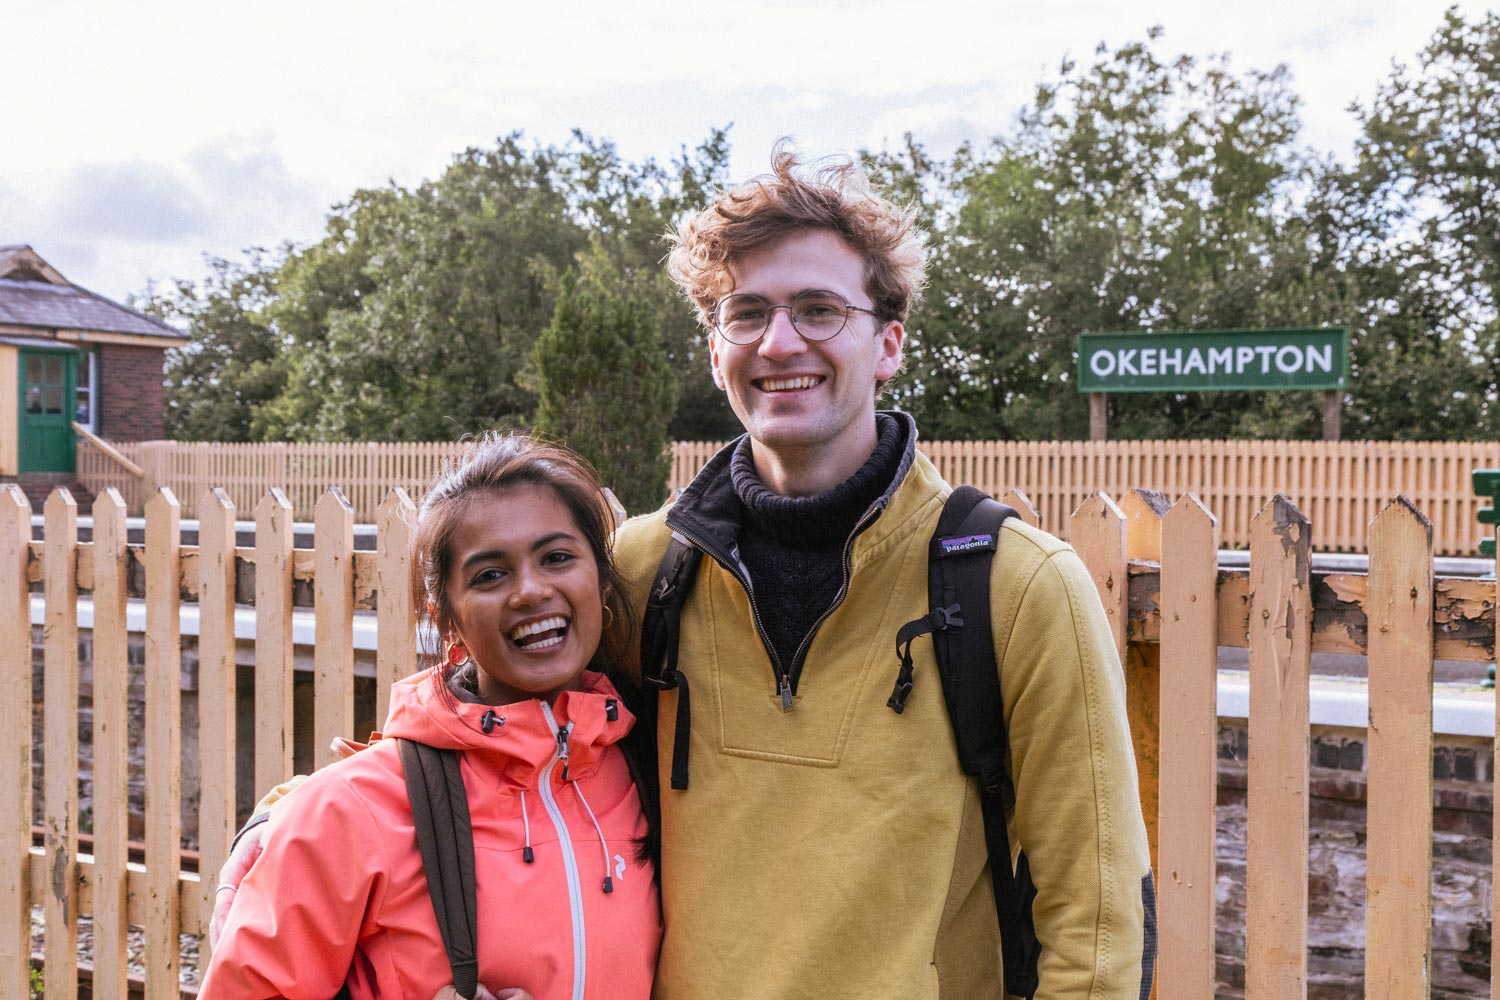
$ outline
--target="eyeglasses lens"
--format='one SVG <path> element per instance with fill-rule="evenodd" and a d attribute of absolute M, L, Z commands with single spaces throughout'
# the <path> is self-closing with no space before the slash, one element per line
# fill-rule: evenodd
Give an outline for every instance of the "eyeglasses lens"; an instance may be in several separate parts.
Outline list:
<path fill-rule="evenodd" d="M 719 332 L 732 343 L 746 345 L 756 342 L 769 327 L 776 309 L 787 308 L 793 326 L 804 339 L 811 341 L 824 341 L 836 336 L 846 324 L 851 305 L 841 297 L 831 293 L 814 291 L 797 295 L 789 305 L 772 305 L 759 296 L 747 294 L 731 295 L 720 301 L 715 313 L 715 323 Z"/>

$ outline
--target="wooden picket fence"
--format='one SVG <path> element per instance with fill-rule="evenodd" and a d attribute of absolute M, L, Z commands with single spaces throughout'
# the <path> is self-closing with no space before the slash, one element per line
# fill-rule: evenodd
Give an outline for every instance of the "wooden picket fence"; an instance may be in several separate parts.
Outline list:
<path fill-rule="evenodd" d="M 1152 489 L 1176 497 L 1192 492 L 1221 519 L 1224 546 L 1243 550 L 1250 544 L 1249 528 L 1253 515 L 1278 493 L 1294 497 L 1314 524 L 1316 551 L 1365 552 L 1369 547 L 1368 526 L 1384 504 L 1401 492 L 1431 520 L 1437 555 L 1473 556 L 1481 533 L 1476 514 L 1484 501 L 1474 495 L 1468 478 L 1474 468 L 1500 468 L 1500 442 L 1430 442 L 1183 440 L 1093 442 L 923 441 L 920 446 L 948 482 L 973 484 L 996 496 L 1014 488 L 1029 496 L 1058 536 L 1068 540 L 1069 515 L 1095 490 L 1122 497 L 1131 489 Z M 671 487 L 685 486 L 723 442 L 679 442 L 673 447 Z"/>
<path fill-rule="evenodd" d="M 140 477 L 126 473 L 118 462 L 86 441 L 78 442 L 76 478 L 96 494 L 109 487 L 118 489 L 130 513 L 138 515 L 154 492 L 165 486 L 178 496 L 184 517 L 197 517 L 196 500 L 212 489 L 221 489 L 239 509 L 252 509 L 270 489 L 280 488 L 297 511 L 312 509 L 328 488 L 337 486 L 353 509 L 359 523 L 372 523 L 390 488 L 399 486 L 418 501 L 425 486 L 436 479 L 445 462 L 460 452 L 462 444 L 452 442 L 241 443 L 157 441 L 111 443 L 115 451 L 142 470 Z"/>
<path fill-rule="evenodd" d="M 47 1000 L 76 997 L 77 917 L 88 913 L 93 919 L 92 996 L 127 997 L 126 924 L 145 928 L 145 997 L 178 997 L 179 933 L 204 936 L 199 957 L 206 968 L 215 874 L 224 861 L 236 823 L 234 749 L 238 739 L 253 739 L 255 787 L 267 789 L 292 775 L 294 583 L 310 583 L 316 635 L 313 725 L 318 767 L 332 761 L 331 739 L 350 735 L 354 723 L 352 619 L 356 610 L 377 611 L 376 717 L 384 718 L 390 685 L 415 664 L 415 618 L 406 587 L 409 533 L 416 509 L 404 491 L 393 489 L 379 509 L 377 551 L 353 550 L 354 512 L 340 491 L 326 492 L 315 504 L 313 550 L 293 548 L 293 506 L 275 489 L 255 506 L 256 545 L 236 548 L 235 508 L 223 490 L 210 490 L 199 500 L 199 544 L 180 544 L 181 504 L 165 489 L 146 502 L 145 544 L 126 544 L 126 502 L 111 488 L 95 500 L 92 541 L 78 543 L 77 508 L 65 490 L 55 491 L 45 505 L 44 542 L 31 543 L 30 506 L 13 484 L 0 491 L 0 680 L 5 748 L 0 784 L 10 803 L 0 824 L 0 997 L 26 997 L 30 956 L 30 904 L 44 906 Z M 180 872 L 179 609 L 184 597 L 199 604 L 199 874 Z M 145 864 L 127 863 L 127 784 L 126 599 L 144 598 L 146 619 L 145 708 Z M 76 603 L 82 593 L 93 601 L 93 855 L 80 855 L 77 799 L 79 675 Z M 43 846 L 32 847 L 30 587 L 37 583 L 45 594 Z M 237 734 L 235 721 L 234 605 L 256 608 L 254 733 Z"/>
<path fill-rule="evenodd" d="M 377 718 L 384 718 L 388 688 L 414 663 L 414 615 L 404 586 L 413 506 L 405 491 L 390 491 L 379 510 L 377 551 L 352 549 L 354 512 L 341 492 L 330 489 L 314 505 L 314 548 L 293 549 L 293 506 L 278 489 L 255 505 L 255 546 L 235 547 L 235 508 L 223 490 L 207 490 L 198 502 L 199 544 L 179 542 L 180 503 L 166 490 L 147 501 L 144 544 L 126 544 L 124 499 L 108 489 L 95 501 L 92 541 L 78 542 L 76 506 L 63 490 L 47 500 L 44 541 L 31 542 L 30 508 L 17 486 L 0 487 L 0 783 L 9 806 L 0 811 L 0 997 L 27 997 L 31 904 L 44 907 L 47 1000 L 74 998 L 78 915 L 93 916 L 93 996 L 126 996 L 126 923 L 146 929 L 145 996 L 163 999 L 179 995 L 178 934 L 205 935 L 215 879 L 235 826 L 234 746 L 253 739 L 255 788 L 267 789 L 291 772 L 292 608 L 310 602 L 316 615 L 313 737 L 320 766 L 332 759 L 327 745 L 353 727 L 352 617 L 358 608 L 378 614 Z M 1309 657 L 1317 650 L 1369 656 L 1367 997 L 1426 998 L 1430 987 L 1432 818 L 1431 778 L 1433 657 L 1486 662 L 1496 646 L 1496 581 L 1434 577 L 1432 525 L 1403 497 L 1385 505 L 1371 525 L 1369 574 L 1312 572 L 1312 524 L 1284 497 L 1274 497 L 1248 520 L 1249 570 L 1218 569 L 1221 526 L 1191 494 L 1169 507 L 1162 496 L 1131 490 L 1118 505 L 1102 492 L 1086 497 L 1066 525 L 1100 593 L 1125 668 L 1131 720 L 1159 884 L 1160 1000 L 1212 996 L 1215 973 L 1216 646 L 1250 647 L 1247 999 L 1261 1000 L 1307 995 Z M 179 871 L 179 608 L 184 599 L 199 603 L 200 804 L 200 874 Z M 143 598 L 146 612 L 145 864 L 126 863 L 126 601 Z M 93 599 L 94 852 L 80 855 L 77 800 L 79 679 L 76 606 L 80 593 Z M 34 847 L 31 826 L 31 589 L 45 595 L 43 843 Z M 234 605 L 256 607 L 254 733 L 235 733 Z M 1022 493 L 1006 497 L 1029 521 L 1051 527 Z"/>
<path fill-rule="evenodd" d="M 1120 497 L 1133 488 L 1154 489 L 1176 497 L 1192 492 L 1221 517 L 1226 547 L 1245 548 L 1251 516 L 1277 493 L 1294 496 L 1315 525 L 1317 551 L 1366 552 L 1367 527 L 1383 503 L 1400 491 L 1432 520 L 1437 555 L 1472 556 L 1480 536 L 1476 517 L 1481 501 L 1470 490 L 1469 474 L 1476 467 L 1500 467 L 1500 442 L 1180 441 L 1044 442 L 956 441 L 922 442 L 922 448 L 950 483 L 971 483 L 998 495 L 1012 488 L 1025 492 L 1061 537 L 1068 538 L 1068 517 L 1095 489 Z M 195 503 L 209 488 L 222 488 L 240 509 L 250 509 L 269 488 L 282 487 L 297 510 L 311 509 L 327 487 L 341 488 L 361 523 L 371 522 L 389 487 L 400 486 L 419 501 L 422 489 L 460 446 L 450 442 L 403 443 L 249 444 L 162 441 L 113 443 L 117 453 L 142 471 L 138 477 L 91 443 L 79 442 L 78 478 L 96 494 L 111 485 L 119 489 L 133 515 L 159 487 L 168 487 L 182 500 L 184 517 L 196 516 Z M 673 445 L 669 489 L 685 486 L 722 442 L 679 442 Z"/>

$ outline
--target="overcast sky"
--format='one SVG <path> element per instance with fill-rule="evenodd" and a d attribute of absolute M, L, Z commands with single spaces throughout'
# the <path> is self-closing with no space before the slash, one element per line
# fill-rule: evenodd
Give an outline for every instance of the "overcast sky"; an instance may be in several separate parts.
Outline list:
<path fill-rule="evenodd" d="M 140 0 L 0 0 L 0 44 L 8 83 L 0 116 L 0 243 L 28 243 L 71 280 L 119 300 L 155 281 L 202 276 L 204 254 L 235 257 L 244 247 L 317 239 L 328 207 L 361 186 L 414 183 L 439 174 L 455 152 L 517 129 L 542 142 L 563 142 L 574 127 L 615 140 L 625 156 L 666 158 L 730 122 L 736 178 L 762 171 L 775 137 L 790 134 L 808 155 L 896 145 L 907 130 L 938 153 L 1006 131 L 1035 86 L 1068 55 L 1087 62 L 1101 41 L 1112 48 L 1164 26 L 1160 54 L 1230 52 L 1235 70 L 1288 65 L 1303 105 L 1304 141 L 1344 157 L 1355 133 L 1349 102 L 1367 102 L 1395 59 L 1409 63 L 1439 25 L 1448 0 L 1261 0 L 1251 3 L 1157 0 L 1014 2 L 971 0 L 758 0 L 733 4 L 707 0 L 594 0 L 395 3 L 267 0 L 249 4 Z M 1471 18 L 1493 7 L 1493 0 L 1464 0 L 1458 8 Z"/>

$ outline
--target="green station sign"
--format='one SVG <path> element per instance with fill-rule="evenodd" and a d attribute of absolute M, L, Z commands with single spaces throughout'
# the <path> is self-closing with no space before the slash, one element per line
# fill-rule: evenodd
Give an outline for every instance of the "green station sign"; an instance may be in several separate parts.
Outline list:
<path fill-rule="evenodd" d="M 1348 372 L 1348 332 L 1343 328 L 1269 330 L 1230 330 L 1169 333 L 1082 333 L 1078 339 L 1078 391 L 1085 393 L 1293 389 L 1329 390 L 1346 388 Z"/>

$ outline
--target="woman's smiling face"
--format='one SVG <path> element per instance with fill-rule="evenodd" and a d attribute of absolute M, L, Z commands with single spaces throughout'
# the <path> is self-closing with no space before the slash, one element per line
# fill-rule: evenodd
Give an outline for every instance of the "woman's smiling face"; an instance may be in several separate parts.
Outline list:
<path fill-rule="evenodd" d="M 594 656 L 600 642 L 604 593 L 594 555 L 567 505 L 547 486 L 524 485 L 467 499 L 450 537 L 451 566 L 445 585 L 452 614 L 451 637 L 463 643 L 478 667 L 479 698 L 487 704 L 503 704 L 538 697 L 551 702 L 560 691 L 580 688 L 584 669 Z"/>

